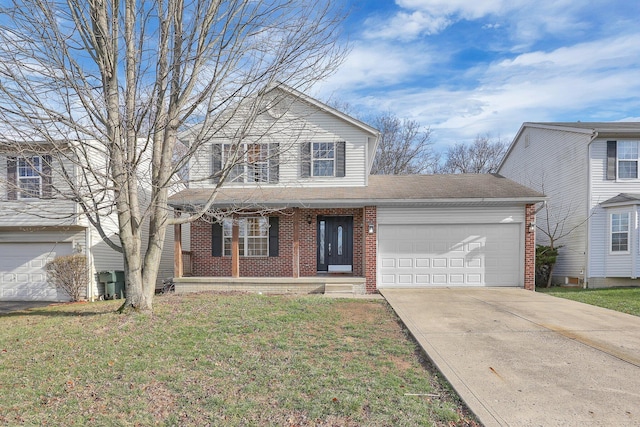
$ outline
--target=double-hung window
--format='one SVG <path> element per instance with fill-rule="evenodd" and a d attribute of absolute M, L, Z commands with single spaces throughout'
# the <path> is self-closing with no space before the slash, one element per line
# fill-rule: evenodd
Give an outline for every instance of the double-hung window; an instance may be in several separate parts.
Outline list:
<path fill-rule="evenodd" d="M 214 169 L 225 167 L 229 167 L 228 182 L 245 183 L 273 183 L 278 181 L 278 144 L 265 144 L 242 144 L 238 145 L 230 144 L 222 144 L 221 155 L 219 161 L 215 159 L 216 154 L 214 152 Z"/>
<path fill-rule="evenodd" d="M 613 213 L 611 216 L 611 252 L 616 253 L 629 252 L 629 241 L 630 219 L 629 213 Z"/>
<path fill-rule="evenodd" d="M 618 141 L 617 146 L 618 178 L 623 179 L 638 179 L 638 141 Z"/>
<path fill-rule="evenodd" d="M 37 198 L 41 197 L 42 191 L 42 158 L 38 156 L 31 157 L 21 157 L 17 159 L 17 182 L 19 198 Z"/>
<path fill-rule="evenodd" d="M 245 257 L 265 257 L 269 255 L 269 219 L 266 217 L 249 217 L 236 219 L 239 229 L 239 255 Z M 232 256 L 232 239 L 233 219 L 225 219 L 223 222 L 223 238 L 224 256 Z"/>
<path fill-rule="evenodd" d="M 312 144 L 311 157 L 311 164 L 312 176 L 316 177 L 331 176 L 335 176 L 335 164 L 336 156 L 335 143 L 331 142 L 315 142 Z"/>

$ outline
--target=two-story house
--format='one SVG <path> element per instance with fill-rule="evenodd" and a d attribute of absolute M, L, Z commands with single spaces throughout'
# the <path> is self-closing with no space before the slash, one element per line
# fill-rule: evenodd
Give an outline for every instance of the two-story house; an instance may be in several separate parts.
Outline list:
<path fill-rule="evenodd" d="M 176 292 L 185 292 L 211 289 L 292 292 L 321 292 L 341 287 L 357 293 L 371 293 L 385 287 L 483 286 L 509 286 L 533 288 L 534 235 L 530 230 L 536 204 L 544 200 L 543 194 L 496 175 L 435 175 L 373 176 L 369 174 L 377 148 L 379 131 L 291 88 L 280 86 L 271 90 L 275 100 L 257 118 L 251 129 L 242 129 L 244 137 L 240 142 L 232 142 L 239 132 L 231 126 L 224 132 L 216 132 L 189 164 L 190 187 L 172 196 L 169 201 L 178 214 L 196 211 L 206 204 L 222 173 L 228 173 L 207 214 L 190 225 L 191 277 L 180 277 L 185 262 L 180 258 L 181 228 L 176 228 Z M 189 146 L 189 132 L 183 137 Z"/>
<path fill-rule="evenodd" d="M 523 123 L 498 170 L 500 174 L 522 184 L 544 192 L 548 197 L 548 205 L 537 214 L 537 226 L 556 236 L 567 235 L 554 243 L 560 246 L 553 282 L 577 284 L 592 287 L 637 285 L 640 271 L 639 247 L 640 179 L 639 174 L 640 122 L 591 123 L 575 122 L 571 123 Z M 549 243 L 544 233 L 538 231 L 539 244 Z"/>
<path fill-rule="evenodd" d="M 88 299 L 97 299 L 105 293 L 104 285 L 99 282 L 98 271 L 123 270 L 123 256 L 104 242 L 97 229 L 85 216 L 78 202 L 69 191 L 71 183 L 78 183 L 81 178 L 81 163 L 73 154 L 73 144 L 65 143 L 63 155 L 50 155 L 60 153 L 62 142 L 55 147 L 46 144 L 28 143 L 18 150 L 9 148 L 0 151 L 0 300 L 24 300 L 65 301 L 70 298 L 48 281 L 44 265 L 57 256 L 76 253 L 85 255 L 87 259 L 89 284 L 84 296 Z M 100 215 L 100 225 L 106 235 L 118 243 L 116 215 L 105 197 Z M 170 246 L 164 253 L 158 280 L 173 276 L 173 252 Z M 96 176 L 104 174 L 105 162 L 94 165 Z M 173 240 L 172 234 L 173 230 L 169 230 L 168 239 Z M 99 156 L 91 158 L 99 163 Z"/>

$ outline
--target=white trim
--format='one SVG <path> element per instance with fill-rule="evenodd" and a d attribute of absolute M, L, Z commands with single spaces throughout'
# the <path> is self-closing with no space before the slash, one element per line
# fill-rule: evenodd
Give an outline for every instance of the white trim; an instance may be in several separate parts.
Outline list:
<path fill-rule="evenodd" d="M 609 255 L 626 255 L 630 254 L 631 244 L 631 223 L 630 212 L 621 212 L 617 213 L 613 212 L 609 214 Z M 613 226 L 613 215 L 617 215 L 621 216 L 626 215 L 627 225 L 626 223 L 627 246 L 627 250 L 623 251 L 624 250 L 613 251 L 613 233 L 614 235 Z M 623 234 L 623 231 L 616 231 L 615 234 Z"/>

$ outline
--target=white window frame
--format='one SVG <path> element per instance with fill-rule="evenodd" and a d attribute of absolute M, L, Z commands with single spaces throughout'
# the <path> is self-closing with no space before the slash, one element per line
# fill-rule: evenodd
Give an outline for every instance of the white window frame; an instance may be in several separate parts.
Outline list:
<path fill-rule="evenodd" d="M 311 142 L 311 168 L 310 175 L 313 177 L 335 177 L 336 173 L 336 142 Z M 316 174 L 316 164 L 325 163 L 331 162 L 331 174 Z M 332 152 L 332 156 L 328 155 Z"/>
<path fill-rule="evenodd" d="M 640 178 L 639 171 L 640 157 L 639 153 L 640 153 L 639 141 L 629 140 L 619 140 L 616 144 L 616 165 L 617 179 L 622 180 L 636 180 Z M 621 176 L 621 171 L 624 169 L 620 166 L 623 164 L 631 163 L 635 163 L 635 177 L 627 177 Z M 622 150 L 623 146 L 627 146 L 629 148 Z"/>
<path fill-rule="evenodd" d="M 629 254 L 631 246 L 631 216 L 629 212 L 623 212 L 621 213 L 611 213 L 609 217 L 610 221 L 609 236 L 609 252 L 612 254 Z M 626 234 L 626 250 L 614 249 L 614 234 L 619 235 Z M 626 218 L 626 230 L 622 230 L 618 229 L 614 230 L 614 223 L 615 217 L 622 219 Z"/>
<path fill-rule="evenodd" d="M 236 219 L 239 229 L 239 237 L 238 241 L 239 247 L 239 255 L 242 257 L 256 258 L 269 256 L 269 217 L 246 217 Z M 223 256 L 232 256 L 232 228 L 234 219 L 223 219 Z M 254 234 L 257 230 L 260 234 Z M 254 229 L 250 225 L 255 225 Z"/>
<path fill-rule="evenodd" d="M 41 156 L 32 156 L 28 157 L 20 157 L 16 159 L 16 181 L 19 199 L 34 199 L 42 197 L 42 188 L 43 184 L 42 179 L 42 166 L 43 160 Z M 37 183 L 37 193 L 23 191 L 23 184 L 28 182 Z"/>
<path fill-rule="evenodd" d="M 271 182 L 271 172 L 270 161 L 271 152 L 269 143 L 243 143 L 238 147 L 239 153 L 239 158 L 237 164 L 233 165 L 228 177 L 228 183 L 267 183 Z M 229 151 L 234 148 L 234 144 L 222 144 L 221 157 L 222 155 L 221 163 L 223 166 L 227 163 L 229 155 Z M 257 159 L 252 158 L 255 152 L 249 151 L 256 147 L 260 147 L 260 151 Z"/>

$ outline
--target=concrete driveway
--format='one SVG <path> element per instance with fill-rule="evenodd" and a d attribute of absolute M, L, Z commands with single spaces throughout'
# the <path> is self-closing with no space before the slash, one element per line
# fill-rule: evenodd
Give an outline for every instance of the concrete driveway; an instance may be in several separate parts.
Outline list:
<path fill-rule="evenodd" d="M 617 312 L 521 289 L 491 288 L 465 289 L 385 289 L 381 292 L 428 355 L 462 398 L 485 426 L 640 426 L 640 318 Z"/>
<path fill-rule="evenodd" d="M 12 312 L 26 310 L 33 308 L 44 307 L 55 303 L 53 302 L 31 301 L 0 301 L 0 315 Z"/>

